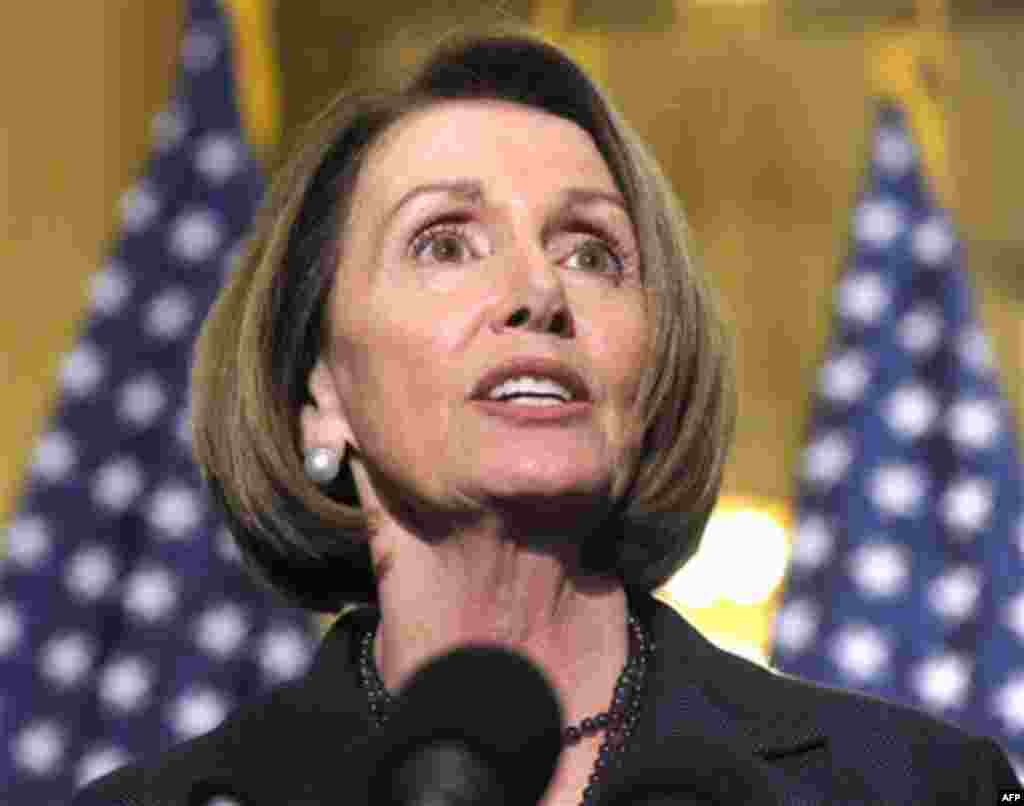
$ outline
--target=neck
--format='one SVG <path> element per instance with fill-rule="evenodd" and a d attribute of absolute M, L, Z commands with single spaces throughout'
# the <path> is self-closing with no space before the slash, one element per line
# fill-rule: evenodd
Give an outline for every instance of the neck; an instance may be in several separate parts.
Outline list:
<path fill-rule="evenodd" d="M 510 541 L 474 534 L 432 543 L 395 533 L 375 535 L 372 547 L 377 570 L 381 619 L 374 646 L 375 660 L 385 687 L 394 695 L 420 666 L 467 643 L 492 643 L 524 655 L 547 675 L 562 703 L 567 725 L 607 708 L 628 653 L 626 592 L 617 581 L 596 581 L 568 572 L 566 559 Z"/>

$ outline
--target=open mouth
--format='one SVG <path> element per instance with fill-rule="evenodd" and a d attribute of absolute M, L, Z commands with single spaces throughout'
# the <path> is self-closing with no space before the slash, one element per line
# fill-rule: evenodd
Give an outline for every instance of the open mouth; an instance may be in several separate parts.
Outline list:
<path fill-rule="evenodd" d="M 557 396 L 549 395 L 516 395 L 497 399 L 493 402 L 517 404 L 519 405 L 543 407 L 548 406 L 559 406 L 566 405 L 569 401 Z"/>
<path fill-rule="evenodd" d="M 539 422 L 571 421 L 585 415 L 590 411 L 591 405 L 590 401 L 563 401 L 558 398 L 530 396 L 518 396 L 504 400 L 479 400 L 473 401 L 485 412 L 496 417 L 522 423 Z"/>
<path fill-rule="evenodd" d="M 534 409 L 558 409 L 576 403 L 589 401 L 591 397 L 586 382 L 579 373 L 566 363 L 548 358 L 524 356 L 498 365 L 481 377 L 471 395 L 471 399 L 496 402 L 502 405 Z"/>

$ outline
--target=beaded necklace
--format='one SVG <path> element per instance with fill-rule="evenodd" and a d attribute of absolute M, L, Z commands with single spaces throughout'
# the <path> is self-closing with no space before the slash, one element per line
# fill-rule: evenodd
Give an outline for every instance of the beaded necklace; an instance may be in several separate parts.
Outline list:
<path fill-rule="evenodd" d="M 646 675 L 648 657 L 654 646 L 636 617 L 630 613 L 628 621 L 631 633 L 627 661 L 618 678 L 610 707 L 597 715 L 583 719 L 578 725 L 566 727 L 563 732 L 564 745 L 577 744 L 585 737 L 605 729 L 605 736 L 579 806 L 593 806 L 605 772 L 614 764 L 620 763 L 626 746 L 635 729 L 639 716 Z M 382 729 L 397 703 L 384 685 L 376 666 L 373 653 L 374 629 L 369 629 L 362 637 L 360 672 L 363 686 L 367 693 L 372 719 L 377 730 Z"/>

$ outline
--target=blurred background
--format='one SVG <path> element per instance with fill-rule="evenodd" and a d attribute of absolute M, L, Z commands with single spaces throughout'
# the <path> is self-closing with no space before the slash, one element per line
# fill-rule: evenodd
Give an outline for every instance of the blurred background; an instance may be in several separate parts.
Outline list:
<path fill-rule="evenodd" d="M 719 510 L 712 522 L 696 571 L 662 591 L 721 645 L 763 660 L 792 537 L 792 502 L 812 397 L 829 332 L 834 284 L 846 258 L 851 210 L 864 180 L 876 93 L 883 90 L 904 95 L 930 178 L 966 244 L 968 272 L 1016 421 L 1022 420 L 1021 368 L 1024 361 L 1024 161 L 1018 156 L 1024 125 L 1019 78 L 1024 67 L 1024 7 L 1016 0 L 545 0 L 482 3 L 469 0 L 347 2 L 343 0 L 234 1 L 240 16 L 242 107 L 265 168 L 272 171 L 297 129 L 341 89 L 414 63 L 425 45 L 457 24 L 498 19 L 522 20 L 565 47 L 588 68 L 659 158 L 690 216 L 701 265 L 720 291 L 736 343 L 739 398 L 738 431 Z M 118 228 L 120 198 L 140 173 L 151 141 L 150 121 L 168 100 L 186 5 L 178 0 L 92 0 L 88 3 L 45 2 L 9 4 L 0 36 L 0 228 L 0 261 L 5 268 L 5 293 L 0 294 L 0 374 L 5 392 L 0 420 L 0 528 L 13 515 L 32 452 L 57 393 L 61 358 L 72 347 L 87 306 L 90 282 Z"/>

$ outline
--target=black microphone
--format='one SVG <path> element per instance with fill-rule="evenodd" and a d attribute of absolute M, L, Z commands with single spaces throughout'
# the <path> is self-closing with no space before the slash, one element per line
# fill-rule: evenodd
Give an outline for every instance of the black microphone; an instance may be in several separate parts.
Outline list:
<path fill-rule="evenodd" d="M 541 798 L 554 774 L 562 748 L 562 710 L 555 693 L 542 672 L 521 655 L 496 646 L 477 645 L 460 648 L 422 667 L 402 690 L 396 711 L 390 716 L 377 750 L 367 786 L 367 803 L 378 806 L 532 806 Z"/>
<path fill-rule="evenodd" d="M 216 775 L 199 780 L 189 790 L 187 801 L 188 806 L 249 806 L 251 800 L 242 796 L 234 783 L 227 775 L 221 776 Z"/>

